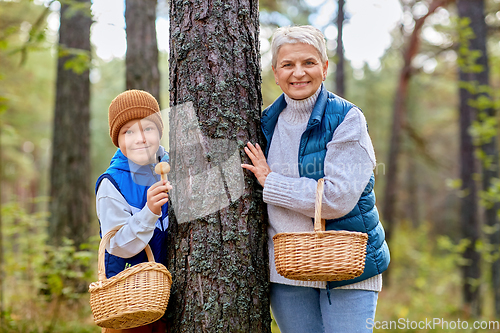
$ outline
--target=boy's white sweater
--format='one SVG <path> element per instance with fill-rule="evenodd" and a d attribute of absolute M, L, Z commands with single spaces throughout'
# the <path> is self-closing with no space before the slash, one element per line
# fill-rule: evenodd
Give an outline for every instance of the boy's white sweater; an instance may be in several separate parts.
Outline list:
<path fill-rule="evenodd" d="M 272 171 L 267 177 L 264 186 L 263 199 L 268 205 L 269 224 L 268 231 L 269 238 L 270 280 L 274 283 L 321 288 L 326 288 L 326 282 L 318 281 L 300 281 L 286 279 L 277 273 L 274 261 L 274 248 L 272 238 L 275 234 L 282 232 L 294 232 L 313 231 L 313 222 L 317 181 L 306 177 L 300 177 L 298 169 L 298 153 L 301 136 L 305 129 L 320 91 L 321 87 L 314 95 L 304 100 L 294 100 L 285 95 L 287 106 L 280 115 L 273 135 L 267 161 Z M 374 150 L 367 130 L 366 121 L 362 112 L 356 108 L 352 108 L 347 114 L 343 122 L 339 125 L 327 146 L 325 161 L 325 183 L 322 210 L 322 217 L 328 219 L 340 218 L 351 211 L 356 205 L 370 178 L 376 164 Z M 378 275 L 364 281 L 338 288 L 347 289 L 358 289 L 380 291 L 382 287 L 382 276 Z"/>
<path fill-rule="evenodd" d="M 103 237 L 109 230 L 119 225 L 124 225 L 110 240 L 110 244 L 107 248 L 108 252 L 118 257 L 127 258 L 134 256 L 143 250 L 152 238 L 156 225 L 162 222 L 159 221 L 160 216 L 153 213 L 146 204 L 142 209 L 138 209 L 128 204 L 126 200 L 111 182 L 106 178 L 102 180 L 96 195 L 96 210 L 100 223 Z"/>

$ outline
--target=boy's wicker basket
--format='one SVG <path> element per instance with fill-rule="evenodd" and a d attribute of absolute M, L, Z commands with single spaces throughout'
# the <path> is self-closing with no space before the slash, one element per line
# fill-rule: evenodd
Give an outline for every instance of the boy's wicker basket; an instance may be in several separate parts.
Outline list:
<path fill-rule="evenodd" d="M 105 248 L 110 239 L 121 227 L 121 225 L 108 232 L 102 239 L 99 246 L 98 267 L 98 275 L 99 281 L 91 283 L 89 287 L 90 297 L 90 305 L 94 316 L 94 320 L 97 325 L 105 328 L 124 329 L 146 325 L 159 319 L 163 316 L 168 303 L 172 281 L 171 274 L 163 264 L 156 263 L 149 245 L 145 248 L 149 261 L 135 265 L 108 279 L 105 274 Z"/>
<path fill-rule="evenodd" d="M 279 233 L 273 237 L 276 270 L 281 275 L 289 279 L 312 281 L 338 281 L 352 279 L 362 274 L 364 268 L 368 235 L 360 232 L 338 231 L 325 231 L 325 220 L 321 218 L 321 211 L 324 179 L 319 179 L 317 187 L 315 213 L 314 232 L 301 232 Z"/>

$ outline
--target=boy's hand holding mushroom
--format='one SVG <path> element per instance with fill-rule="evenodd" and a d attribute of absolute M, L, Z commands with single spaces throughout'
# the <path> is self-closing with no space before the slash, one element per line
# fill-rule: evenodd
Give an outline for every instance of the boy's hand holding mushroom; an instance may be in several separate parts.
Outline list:
<path fill-rule="evenodd" d="M 147 192 L 147 203 L 148 207 L 153 213 L 157 215 L 161 215 L 161 208 L 168 200 L 168 191 L 172 189 L 172 187 L 168 181 L 167 174 L 170 170 L 169 164 L 165 162 L 162 162 L 157 164 L 155 168 L 155 173 L 160 174 L 162 179 L 150 187 Z"/>

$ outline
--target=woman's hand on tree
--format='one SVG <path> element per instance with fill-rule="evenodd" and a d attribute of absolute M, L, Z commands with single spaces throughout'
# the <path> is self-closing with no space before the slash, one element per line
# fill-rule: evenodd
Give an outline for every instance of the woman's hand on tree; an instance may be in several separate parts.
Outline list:
<path fill-rule="evenodd" d="M 248 142 L 246 147 L 244 147 L 245 152 L 251 160 L 253 165 L 249 164 L 242 164 L 241 166 L 246 169 L 252 172 L 255 176 L 263 188 L 268 174 L 272 171 L 267 163 L 266 158 L 260 146 L 256 143 L 255 147 L 252 143 Z"/>

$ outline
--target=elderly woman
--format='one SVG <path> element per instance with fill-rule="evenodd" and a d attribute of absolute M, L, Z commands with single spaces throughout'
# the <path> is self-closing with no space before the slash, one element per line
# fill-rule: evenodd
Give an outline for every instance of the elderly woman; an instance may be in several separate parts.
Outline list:
<path fill-rule="evenodd" d="M 375 314 L 378 294 L 382 287 L 382 272 L 386 270 L 390 260 L 389 252 L 375 205 L 373 170 L 376 164 L 374 150 L 368 132 L 364 115 L 356 106 L 326 90 L 323 84 L 327 73 L 328 64 L 324 35 L 311 25 L 278 28 L 272 39 L 272 66 L 275 78 L 283 93 L 262 115 L 262 129 L 267 141 L 264 152 L 258 144 L 248 143 L 244 150 L 253 164 L 243 164 L 242 168 L 252 171 L 263 188 L 263 200 L 267 203 L 269 219 L 268 225 L 271 291 L 270 295 L 272 312 L 282 333 L 327 332 L 353 333 L 358 332 L 370 332 Z M 364 274 L 351 280 L 331 282 L 288 280 L 276 272 L 272 236 L 278 233 L 312 231 L 317 180 L 321 178 L 325 180 L 323 199 L 322 217 L 327 219 L 326 229 L 363 232 L 369 234 Z"/>

